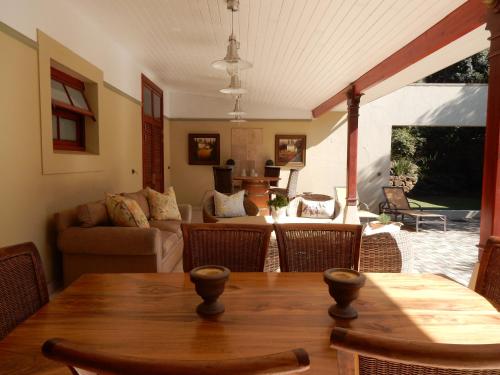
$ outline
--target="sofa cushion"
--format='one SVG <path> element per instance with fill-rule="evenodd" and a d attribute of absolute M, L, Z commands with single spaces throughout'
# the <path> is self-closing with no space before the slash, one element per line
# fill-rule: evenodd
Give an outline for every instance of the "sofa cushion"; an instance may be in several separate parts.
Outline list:
<path fill-rule="evenodd" d="M 151 227 L 157 228 L 163 231 L 169 232 L 177 234 L 178 237 L 182 237 L 181 224 L 182 223 L 178 221 L 168 220 L 150 220 L 149 222 Z"/>
<path fill-rule="evenodd" d="M 149 223 L 144 213 L 137 202 L 135 200 L 127 198 L 123 196 L 111 194 L 107 194 L 105 201 L 109 217 L 115 226 L 149 228 Z"/>
<path fill-rule="evenodd" d="M 150 208 L 151 218 L 155 220 L 182 220 L 182 218 L 177 204 L 175 192 L 171 185 L 164 194 L 156 191 L 150 188 L 147 188 L 147 196 Z"/>
<path fill-rule="evenodd" d="M 239 217 L 246 216 L 246 212 L 244 206 L 244 200 L 245 190 L 242 190 L 232 195 L 228 196 L 224 194 L 214 191 L 214 195 L 215 217 Z"/>
<path fill-rule="evenodd" d="M 87 228 L 97 226 L 105 226 L 110 224 L 110 220 L 107 211 L 106 205 L 104 201 L 98 201 L 84 204 L 77 207 L 77 213 L 79 222 L 81 227 Z"/>
<path fill-rule="evenodd" d="M 301 211 L 300 216 L 310 218 L 324 219 L 333 218 L 335 210 L 335 199 L 321 201 L 302 199 L 301 206 Z"/>
<path fill-rule="evenodd" d="M 147 189 L 143 189 L 133 193 L 122 193 L 123 196 L 134 200 L 138 203 L 140 207 L 143 211 L 147 219 L 149 220 L 151 216 L 150 211 L 150 210 L 147 198 Z"/>
<path fill-rule="evenodd" d="M 297 197 L 289 201 L 287 208 L 287 216 L 292 217 L 298 217 L 300 216 L 300 212 L 302 200 L 302 197 Z"/>

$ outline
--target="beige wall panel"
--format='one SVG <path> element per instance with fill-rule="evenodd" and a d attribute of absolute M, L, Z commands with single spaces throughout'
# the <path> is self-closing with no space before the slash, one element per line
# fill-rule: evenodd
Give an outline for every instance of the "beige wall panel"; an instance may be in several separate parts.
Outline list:
<path fill-rule="evenodd" d="M 92 200 L 101 199 L 105 192 L 135 191 L 142 187 L 141 162 L 141 120 L 140 105 L 124 97 L 107 88 L 103 88 L 101 115 L 101 132 L 100 147 L 104 152 L 99 172 L 42 175 L 40 111 L 37 50 L 0 31 L 0 48 L 2 55 L 0 62 L 0 109 L 1 118 L 0 155 L 0 246 L 33 240 L 40 251 L 49 282 L 53 281 L 60 273 L 59 255 L 55 248 L 55 236 L 52 219 L 54 213 Z M 136 174 L 131 173 L 132 168 L 136 170 Z"/>
<path fill-rule="evenodd" d="M 170 148 L 171 181 L 176 191 L 178 202 L 190 203 L 199 207 L 204 193 L 213 188 L 213 175 L 211 166 L 188 165 L 187 134 L 192 133 L 221 133 L 221 165 L 231 156 L 231 134 L 233 128 L 252 129 L 263 128 L 263 160 L 270 159 L 274 160 L 274 143 L 276 134 L 307 134 L 307 147 L 306 166 L 300 171 L 298 188 L 300 192 L 309 191 L 333 195 L 334 186 L 345 185 L 346 151 L 346 142 L 347 132 L 344 112 L 331 112 L 320 118 L 310 121 L 251 121 L 238 125 L 222 120 L 199 121 L 195 120 L 170 120 Z M 288 176 L 288 171 L 282 169 L 280 186 L 285 186 Z"/>

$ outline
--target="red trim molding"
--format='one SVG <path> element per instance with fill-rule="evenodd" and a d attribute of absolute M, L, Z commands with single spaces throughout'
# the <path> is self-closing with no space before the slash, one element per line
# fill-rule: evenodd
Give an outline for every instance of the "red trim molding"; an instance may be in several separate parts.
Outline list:
<path fill-rule="evenodd" d="M 469 0 L 449 14 L 436 24 L 415 39 L 380 63 L 357 79 L 354 83 L 358 91 L 363 91 L 389 78 L 461 37 L 481 26 L 486 22 L 487 7 L 485 5 L 483 0 Z M 312 110 L 312 113 L 315 118 L 320 116 L 345 100 L 350 87 L 348 86 Z"/>
<path fill-rule="evenodd" d="M 499 157 L 500 153 L 500 107 L 498 104 L 500 101 L 500 0 L 495 2 L 491 2 L 491 7 L 488 11 L 488 17 L 487 28 L 491 33 L 491 41 L 489 57 L 489 78 L 485 142 L 484 151 L 482 196 L 481 211 L 479 254 L 480 258 L 483 249 L 489 237 L 500 235 L 500 161 Z"/>
<path fill-rule="evenodd" d="M 360 99 L 363 94 L 359 93 L 354 85 L 352 85 L 347 93 L 348 113 L 348 127 L 347 150 L 347 181 L 346 204 L 354 207 L 357 203 L 357 164 L 358 142 L 358 124 Z"/>

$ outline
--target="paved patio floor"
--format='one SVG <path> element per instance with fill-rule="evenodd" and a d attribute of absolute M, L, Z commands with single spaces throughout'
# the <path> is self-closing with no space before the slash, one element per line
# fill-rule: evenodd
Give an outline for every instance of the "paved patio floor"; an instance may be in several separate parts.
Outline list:
<path fill-rule="evenodd" d="M 409 224 L 402 227 L 409 232 L 415 256 L 414 267 L 414 272 L 429 273 L 441 273 L 464 285 L 468 285 L 477 257 L 477 248 L 476 246 L 479 242 L 479 220 L 470 220 L 468 221 L 448 221 L 448 229 L 445 233 L 437 227 L 427 225 L 420 229 L 418 233 L 413 230 L 413 225 Z"/>

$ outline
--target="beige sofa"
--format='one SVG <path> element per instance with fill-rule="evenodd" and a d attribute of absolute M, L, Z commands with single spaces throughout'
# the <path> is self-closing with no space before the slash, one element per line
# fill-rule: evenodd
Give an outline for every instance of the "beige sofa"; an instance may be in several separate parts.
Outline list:
<path fill-rule="evenodd" d="M 58 233 L 57 240 L 58 249 L 63 253 L 63 268 L 64 286 L 68 285 L 84 273 L 122 273 L 145 272 L 171 272 L 182 259 L 183 241 L 180 221 L 161 221 L 151 220 L 149 208 L 144 190 L 134 193 L 125 193 L 121 194 L 137 201 L 143 210 L 150 223 L 150 228 L 120 227 L 112 226 L 109 219 L 104 201 L 92 202 L 56 214 L 55 219 Z M 191 205 L 178 205 L 182 218 L 182 222 L 190 222 L 192 213 Z"/>

